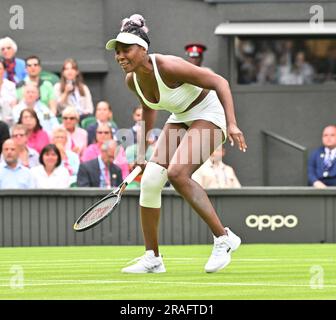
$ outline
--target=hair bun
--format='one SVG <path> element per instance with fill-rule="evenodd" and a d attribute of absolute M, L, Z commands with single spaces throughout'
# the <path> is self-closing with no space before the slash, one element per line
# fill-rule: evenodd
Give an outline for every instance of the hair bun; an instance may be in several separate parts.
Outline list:
<path fill-rule="evenodd" d="M 121 23 L 121 31 L 123 31 L 128 28 L 127 27 L 131 26 L 135 26 L 141 29 L 146 33 L 148 33 L 149 30 L 145 23 L 145 20 L 142 15 L 138 14 L 133 14 L 128 18 L 124 18 Z"/>

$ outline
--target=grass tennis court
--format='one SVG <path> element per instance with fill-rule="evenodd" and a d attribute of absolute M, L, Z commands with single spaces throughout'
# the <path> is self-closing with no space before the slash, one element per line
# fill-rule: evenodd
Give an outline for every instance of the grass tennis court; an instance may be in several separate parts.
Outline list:
<path fill-rule="evenodd" d="M 336 299 L 336 244 L 285 245 L 281 244 L 261 244 L 259 245 L 242 245 L 234 255 L 231 264 L 226 268 L 215 274 L 206 274 L 203 269 L 213 247 L 209 245 L 161 246 L 161 253 L 163 254 L 167 273 L 138 275 L 123 274 L 119 271 L 131 260 L 143 254 L 143 246 L 57 247 L 0 248 L 1 261 L 0 268 L 0 299 L 115 299 L 120 300 L 143 299 L 150 300 L 161 299 L 165 300 L 174 299 L 214 300 L 221 299 Z"/>

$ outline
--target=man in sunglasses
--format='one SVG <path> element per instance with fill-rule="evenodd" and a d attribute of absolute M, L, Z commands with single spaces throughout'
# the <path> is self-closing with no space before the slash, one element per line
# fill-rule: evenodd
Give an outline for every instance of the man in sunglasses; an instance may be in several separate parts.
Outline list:
<path fill-rule="evenodd" d="M 27 76 L 21 81 L 17 84 L 17 99 L 20 100 L 23 98 L 23 88 L 26 84 L 31 83 L 35 83 L 39 90 L 40 97 L 40 101 L 50 108 L 49 109 L 55 116 L 57 111 L 57 106 L 52 83 L 48 81 L 41 79 L 40 75 L 42 70 L 40 57 L 33 55 L 25 58 L 26 66 Z"/>

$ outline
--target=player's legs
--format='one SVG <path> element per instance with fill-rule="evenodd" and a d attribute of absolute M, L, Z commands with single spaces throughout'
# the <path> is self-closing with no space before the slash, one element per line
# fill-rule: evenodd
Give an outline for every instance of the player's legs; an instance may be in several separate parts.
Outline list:
<path fill-rule="evenodd" d="M 193 122 L 190 128 L 183 138 L 171 160 L 168 170 L 168 178 L 175 188 L 189 203 L 193 208 L 208 225 L 214 236 L 214 245 L 212 253 L 205 267 L 205 272 L 215 272 L 223 268 L 229 264 L 231 260 L 231 252 L 236 250 L 239 246 L 241 241 L 229 228 L 224 228 L 217 215 L 206 193 L 202 187 L 191 178 L 192 173 L 199 167 L 202 161 L 205 161 L 221 142 L 223 138 L 221 130 L 215 125 L 210 122 L 203 120 L 198 120 Z"/>
<path fill-rule="evenodd" d="M 175 152 L 187 128 L 184 124 L 165 124 L 157 142 L 150 161 L 155 163 L 163 168 L 167 169 L 172 156 Z M 155 208 L 147 206 L 140 206 L 142 228 L 146 250 L 154 250 L 155 255 L 159 256 L 158 243 L 158 231 L 160 216 L 160 207 Z M 152 176 L 147 179 L 156 181 L 157 177 L 158 176 Z M 161 198 L 161 190 L 159 195 Z"/>
<path fill-rule="evenodd" d="M 161 273 L 166 271 L 162 258 L 159 253 L 158 242 L 158 232 L 160 216 L 161 198 L 161 191 L 164 185 L 167 181 L 167 168 L 170 160 L 181 140 L 178 136 L 183 136 L 186 131 L 184 124 L 166 124 L 163 129 L 160 135 L 151 159 L 148 163 L 143 174 L 141 181 L 140 208 L 142 229 L 146 251 L 144 256 L 139 259 L 137 263 L 123 269 L 122 272 L 129 273 Z M 184 128 L 179 135 L 174 134 Z"/>
<path fill-rule="evenodd" d="M 191 176 L 200 166 L 222 142 L 224 138 L 222 131 L 214 124 L 208 121 L 201 120 L 194 121 L 185 135 L 171 160 L 168 170 L 168 178 L 175 188 L 200 216 L 209 226 L 213 233 L 217 237 L 226 234 L 224 227 L 220 221 L 205 191 L 198 183 L 191 179 Z"/>

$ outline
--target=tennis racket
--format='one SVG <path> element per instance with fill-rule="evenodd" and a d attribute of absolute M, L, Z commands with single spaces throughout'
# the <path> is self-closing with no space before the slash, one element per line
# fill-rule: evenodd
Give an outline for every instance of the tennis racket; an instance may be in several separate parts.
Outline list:
<path fill-rule="evenodd" d="M 118 187 L 103 198 L 94 204 L 89 208 L 78 218 L 73 227 L 76 232 L 84 231 L 93 227 L 109 216 L 116 209 L 120 202 L 123 192 L 129 183 L 131 183 L 142 170 L 140 166 L 137 166 L 125 179 Z"/>

